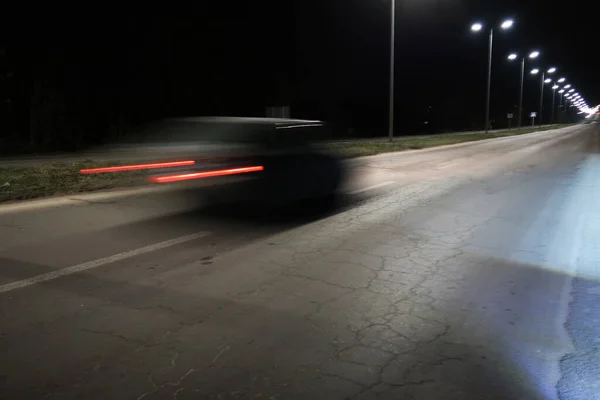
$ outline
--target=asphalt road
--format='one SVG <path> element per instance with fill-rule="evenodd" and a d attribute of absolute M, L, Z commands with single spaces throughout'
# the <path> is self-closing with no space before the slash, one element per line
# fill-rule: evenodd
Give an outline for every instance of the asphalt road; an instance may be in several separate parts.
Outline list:
<path fill-rule="evenodd" d="M 213 210 L 203 207 L 197 196 L 189 191 L 126 196 L 79 196 L 60 202 L 35 202 L 26 207 L 0 206 L 0 399 L 558 399 L 600 399 L 600 208 L 600 132 L 597 125 L 581 125 L 558 130 L 399 154 L 386 154 L 354 160 L 349 164 L 354 176 L 339 207 L 322 214 L 311 208 L 265 215 L 246 209 Z"/>

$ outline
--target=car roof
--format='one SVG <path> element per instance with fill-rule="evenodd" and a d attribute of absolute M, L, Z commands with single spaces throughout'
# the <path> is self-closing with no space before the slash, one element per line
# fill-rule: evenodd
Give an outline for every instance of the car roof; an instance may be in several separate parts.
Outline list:
<path fill-rule="evenodd" d="M 203 123 L 231 124 L 252 125 L 258 125 L 273 126 L 276 128 L 289 128 L 307 126 L 321 126 L 325 124 L 321 121 L 313 120 L 274 118 L 242 117 L 186 117 L 184 118 L 173 118 L 169 120 L 174 121 L 190 122 Z"/>

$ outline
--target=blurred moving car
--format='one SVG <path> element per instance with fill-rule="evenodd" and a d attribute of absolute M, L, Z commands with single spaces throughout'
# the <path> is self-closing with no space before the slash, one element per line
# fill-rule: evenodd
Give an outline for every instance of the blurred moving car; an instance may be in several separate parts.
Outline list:
<path fill-rule="evenodd" d="M 115 159 L 137 161 L 128 165 L 82 170 L 82 174 L 105 173 L 115 173 L 134 170 L 148 170 L 148 179 L 157 184 L 176 184 L 200 188 L 205 196 L 217 202 L 237 202 L 256 201 L 267 204 L 284 203 L 298 200 L 319 198 L 330 199 L 335 196 L 344 178 L 343 164 L 337 157 L 325 151 L 318 143 L 332 138 L 327 124 L 317 121 L 265 118 L 217 117 L 162 119 L 145 127 L 130 136 L 123 142 L 104 150 Z"/>

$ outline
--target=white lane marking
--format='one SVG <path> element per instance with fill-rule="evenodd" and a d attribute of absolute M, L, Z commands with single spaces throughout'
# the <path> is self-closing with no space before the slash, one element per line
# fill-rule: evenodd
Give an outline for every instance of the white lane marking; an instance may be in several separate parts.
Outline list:
<path fill-rule="evenodd" d="M 394 181 L 387 181 L 382 183 L 374 185 L 361 189 L 349 192 L 350 195 L 358 194 L 364 192 L 382 187 L 395 183 Z"/>
<path fill-rule="evenodd" d="M 48 281 L 65 276 L 95 268 L 143 254 L 152 252 L 186 242 L 190 241 L 210 235 L 210 232 L 201 232 L 157 243 L 130 251 L 121 253 L 107 257 L 76 265 L 29 278 L 0 286 L 0 294 L 33 285 L 39 283 Z"/>

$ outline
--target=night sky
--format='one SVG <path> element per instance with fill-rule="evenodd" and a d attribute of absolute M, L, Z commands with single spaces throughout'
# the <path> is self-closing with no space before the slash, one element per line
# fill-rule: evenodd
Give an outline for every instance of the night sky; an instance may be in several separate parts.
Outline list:
<path fill-rule="evenodd" d="M 230 115 L 263 116 L 268 105 L 290 105 L 292 117 L 325 119 L 363 136 L 386 134 L 389 66 L 390 0 L 303 0 L 299 1 L 199 2 L 193 7 L 178 7 L 167 4 L 134 6 L 83 3 L 58 6 L 51 4 L 15 10 L 4 24 L 0 73 L 13 75 L 1 81 L 3 96 L 10 99 L 1 111 L 6 122 L 4 146 L 21 141 L 44 148 L 76 147 L 112 137 L 140 122 L 161 117 L 183 115 Z M 506 126 L 506 113 L 515 109 L 518 102 L 519 64 L 506 61 L 509 52 L 538 49 L 543 53 L 538 63 L 527 66 L 554 67 L 593 105 L 600 101 L 600 83 L 594 78 L 600 62 L 595 52 L 595 17 L 585 3 L 578 7 L 553 6 L 541 1 L 397 0 L 396 46 L 397 135 L 479 128 L 484 127 L 487 33 L 473 34 L 468 27 L 475 21 L 498 25 L 505 16 L 515 19 L 513 31 L 496 33 L 492 89 L 492 118 L 497 127 Z M 539 78 L 528 77 L 525 88 L 525 115 L 539 108 Z M 550 107 L 551 95 L 546 96 L 546 107 Z"/>

